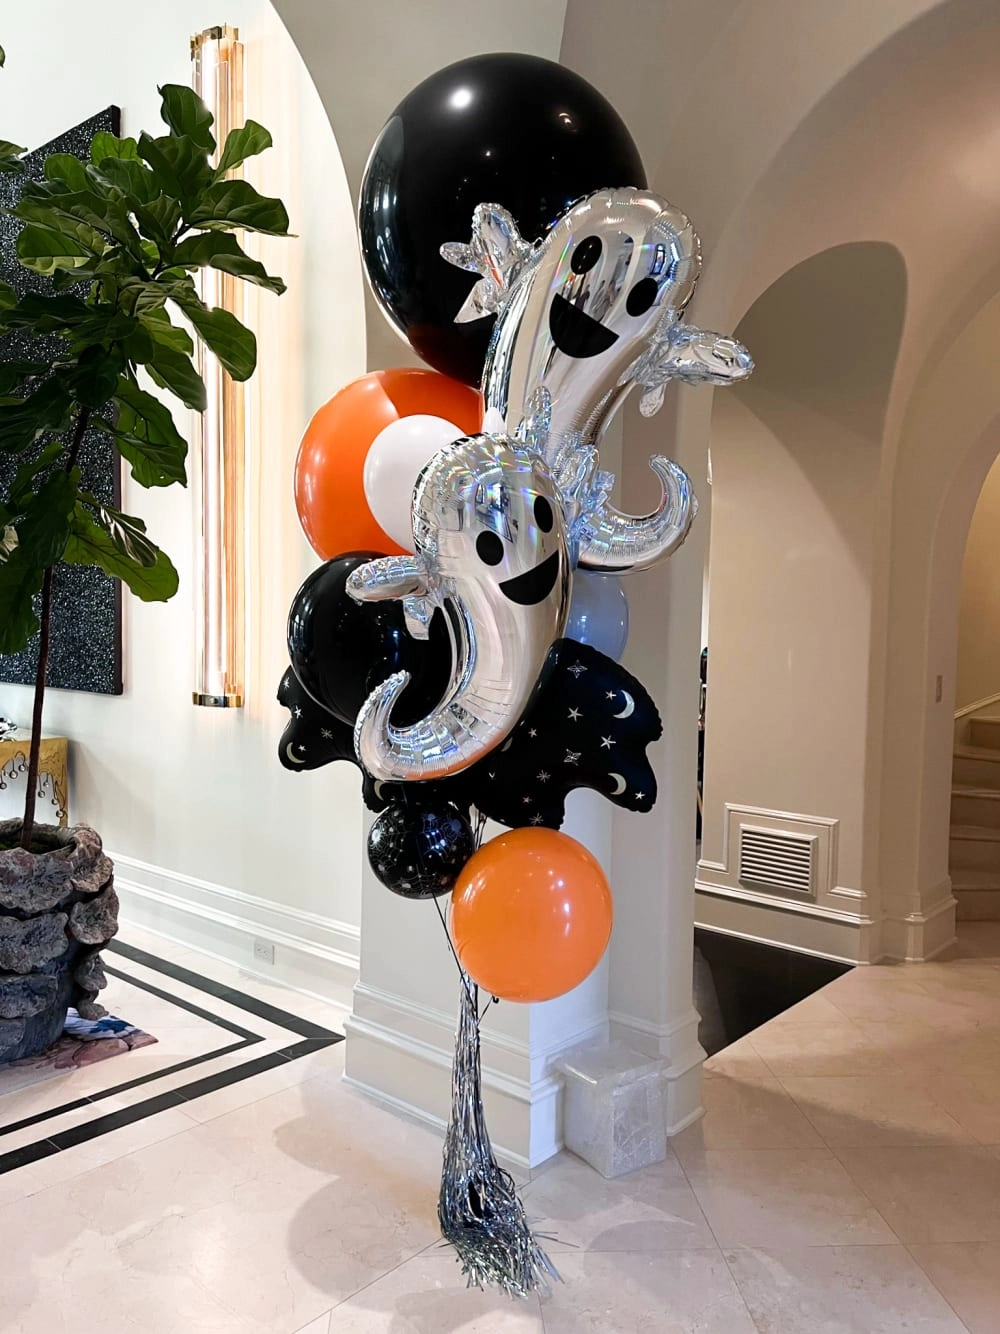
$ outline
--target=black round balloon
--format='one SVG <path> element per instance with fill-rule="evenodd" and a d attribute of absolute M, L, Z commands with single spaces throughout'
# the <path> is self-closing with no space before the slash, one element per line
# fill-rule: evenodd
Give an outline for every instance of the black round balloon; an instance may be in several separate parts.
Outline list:
<path fill-rule="evenodd" d="M 482 202 L 502 205 L 513 214 L 525 239 L 540 238 L 570 205 L 598 188 L 647 185 L 639 152 L 617 112 L 585 79 L 562 65 L 529 55 L 496 52 L 456 62 L 419 84 L 398 106 L 377 139 L 366 170 L 359 203 L 359 224 L 363 253 L 370 281 L 382 308 L 423 359 L 438 370 L 474 386 L 479 384 L 494 317 L 456 325 L 453 320 L 478 277 L 446 263 L 438 252 L 443 242 L 469 242 L 474 207 Z"/>
<path fill-rule="evenodd" d="M 448 804 L 428 805 L 417 799 L 406 799 L 403 803 L 390 806 L 378 816 L 371 828 L 368 839 L 368 857 L 375 875 L 389 889 L 402 896 L 412 898 L 430 898 L 446 893 L 453 888 L 458 875 L 475 850 L 474 839 L 468 819 L 454 806 Z"/>
<path fill-rule="evenodd" d="M 412 678 L 393 711 L 392 722 L 405 727 L 427 716 L 441 700 L 449 684 L 453 651 L 443 613 L 435 612 L 427 641 L 414 640 L 405 627 L 402 605 L 397 601 L 358 603 L 346 593 L 346 580 L 355 569 L 378 556 L 376 552 L 349 552 L 324 563 L 307 578 L 293 600 L 288 619 L 288 647 L 293 670 L 300 683 L 319 704 L 352 726 L 369 693 L 396 671 L 407 670 Z"/>

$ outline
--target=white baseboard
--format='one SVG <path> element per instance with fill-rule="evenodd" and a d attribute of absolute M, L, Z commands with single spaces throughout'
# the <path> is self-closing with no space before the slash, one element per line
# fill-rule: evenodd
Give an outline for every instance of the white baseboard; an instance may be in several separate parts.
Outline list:
<path fill-rule="evenodd" d="M 122 920 L 157 932 L 178 943 L 201 950 L 231 962 L 247 972 L 349 1008 L 353 987 L 358 975 L 359 927 L 117 854 L 109 853 L 115 863 L 117 888 L 122 905 Z M 253 940 L 264 940 L 274 945 L 274 966 L 254 960 Z"/>
<path fill-rule="evenodd" d="M 695 925 L 699 927 L 761 943 L 852 964 L 873 962 L 880 956 L 879 924 L 865 912 L 840 910 L 811 903 L 799 903 L 753 891 L 722 886 L 699 878 L 696 882 Z M 839 886 L 840 895 L 861 904 L 863 896 L 846 895 Z"/>
<path fill-rule="evenodd" d="M 346 1021 L 345 1081 L 378 1101 L 440 1130 L 448 1123 L 451 1095 L 451 1070 L 457 1017 L 360 982 L 354 988 L 353 1012 Z M 482 1079 L 484 1103 L 491 1140 L 498 1153 L 519 1167 L 533 1167 L 545 1161 L 562 1148 L 562 1077 L 549 1071 L 558 1054 L 555 1049 L 531 1053 L 527 1044 L 491 1030 L 487 1024 L 482 1031 Z M 571 1035 L 559 1046 L 561 1050 L 607 1036 L 605 1024 Z M 545 1073 L 538 1078 L 540 1055 Z"/>
<path fill-rule="evenodd" d="M 882 946 L 884 956 L 901 961 L 918 962 L 930 960 L 954 942 L 957 903 L 952 894 L 950 877 L 922 896 L 929 901 L 930 906 L 905 913 L 894 913 L 890 903 L 882 927 Z"/>
<path fill-rule="evenodd" d="M 665 1112 L 667 1135 L 673 1136 L 700 1118 L 704 1111 L 702 1103 L 702 1069 L 706 1054 L 698 1039 L 699 1014 L 692 1008 L 686 1015 L 668 1026 L 657 1025 L 616 1012 L 609 1013 L 611 1036 L 643 1054 L 664 1057 L 668 1063 L 664 1072 Z"/>

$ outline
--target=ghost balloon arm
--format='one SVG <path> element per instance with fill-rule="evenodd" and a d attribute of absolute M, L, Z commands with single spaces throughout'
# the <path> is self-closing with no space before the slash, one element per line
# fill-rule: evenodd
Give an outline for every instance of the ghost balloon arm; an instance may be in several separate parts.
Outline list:
<path fill-rule="evenodd" d="M 677 379 L 689 384 L 705 383 L 723 386 L 744 380 L 753 372 L 754 364 L 748 350 L 734 338 L 695 328 L 680 326 L 671 341 L 668 352 L 662 364 L 662 372 L 667 379 Z"/>
<path fill-rule="evenodd" d="M 632 516 L 621 513 L 605 498 L 581 514 L 576 535 L 579 551 L 579 563 L 581 568 L 620 573 L 642 570 L 672 554 L 685 540 L 697 511 L 697 501 L 689 478 L 682 468 L 671 460 L 661 456 L 652 456 L 649 466 L 661 481 L 661 500 L 656 510 L 646 516 Z"/>
<path fill-rule="evenodd" d="M 382 558 L 369 562 L 352 572 L 347 581 L 347 592 L 357 602 L 396 600 L 427 593 L 429 585 L 428 575 L 423 561 L 417 556 L 396 556 Z"/>
<path fill-rule="evenodd" d="M 448 263 L 480 276 L 454 319 L 454 323 L 465 323 L 496 314 L 502 305 L 516 276 L 532 253 L 532 246 L 520 236 L 516 221 L 506 209 L 496 204 L 479 204 L 474 211 L 471 243 L 447 242 L 440 247 L 441 256 Z"/>

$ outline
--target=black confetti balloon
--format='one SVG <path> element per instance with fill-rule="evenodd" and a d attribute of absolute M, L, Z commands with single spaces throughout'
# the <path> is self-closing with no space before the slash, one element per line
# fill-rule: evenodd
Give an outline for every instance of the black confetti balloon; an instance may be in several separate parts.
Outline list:
<path fill-rule="evenodd" d="M 420 899 L 438 896 L 451 890 L 459 873 L 474 852 L 474 837 L 468 820 L 456 807 L 445 804 L 429 805 L 426 801 L 406 795 L 379 815 L 369 832 L 368 857 L 375 875 L 387 888 L 404 897 Z"/>

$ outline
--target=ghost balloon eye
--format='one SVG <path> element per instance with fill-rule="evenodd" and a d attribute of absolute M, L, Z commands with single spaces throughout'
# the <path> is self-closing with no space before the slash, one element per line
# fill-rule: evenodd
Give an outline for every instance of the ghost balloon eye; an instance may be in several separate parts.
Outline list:
<path fill-rule="evenodd" d="M 536 524 L 540 531 L 547 533 L 551 531 L 554 521 L 552 506 L 544 496 L 538 496 L 534 502 L 533 511 Z"/>
<path fill-rule="evenodd" d="M 482 562 L 493 567 L 497 565 L 503 560 L 503 543 L 497 535 L 489 531 L 485 531 L 480 533 L 476 540 L 476 548 L 477 554 Z"/>
<path fill-rule="evenodd" d="M 657 298 L 658 288 L 656 281 L 651 276 L 642 279 L 633 286 L 628 295 L 626 302 L 626 308 L 629 315 L 635 317 L 645 314 L 651 307 Z"/>
<path fill-rule="evenodd" d="M 596 236 L 587 236 L 574 249 L 570 262 L 570 266 L 573 273 L 579 275 L 586 273 L 594 267 L 600 258 L 602 250 L 602 240 Z"/>

